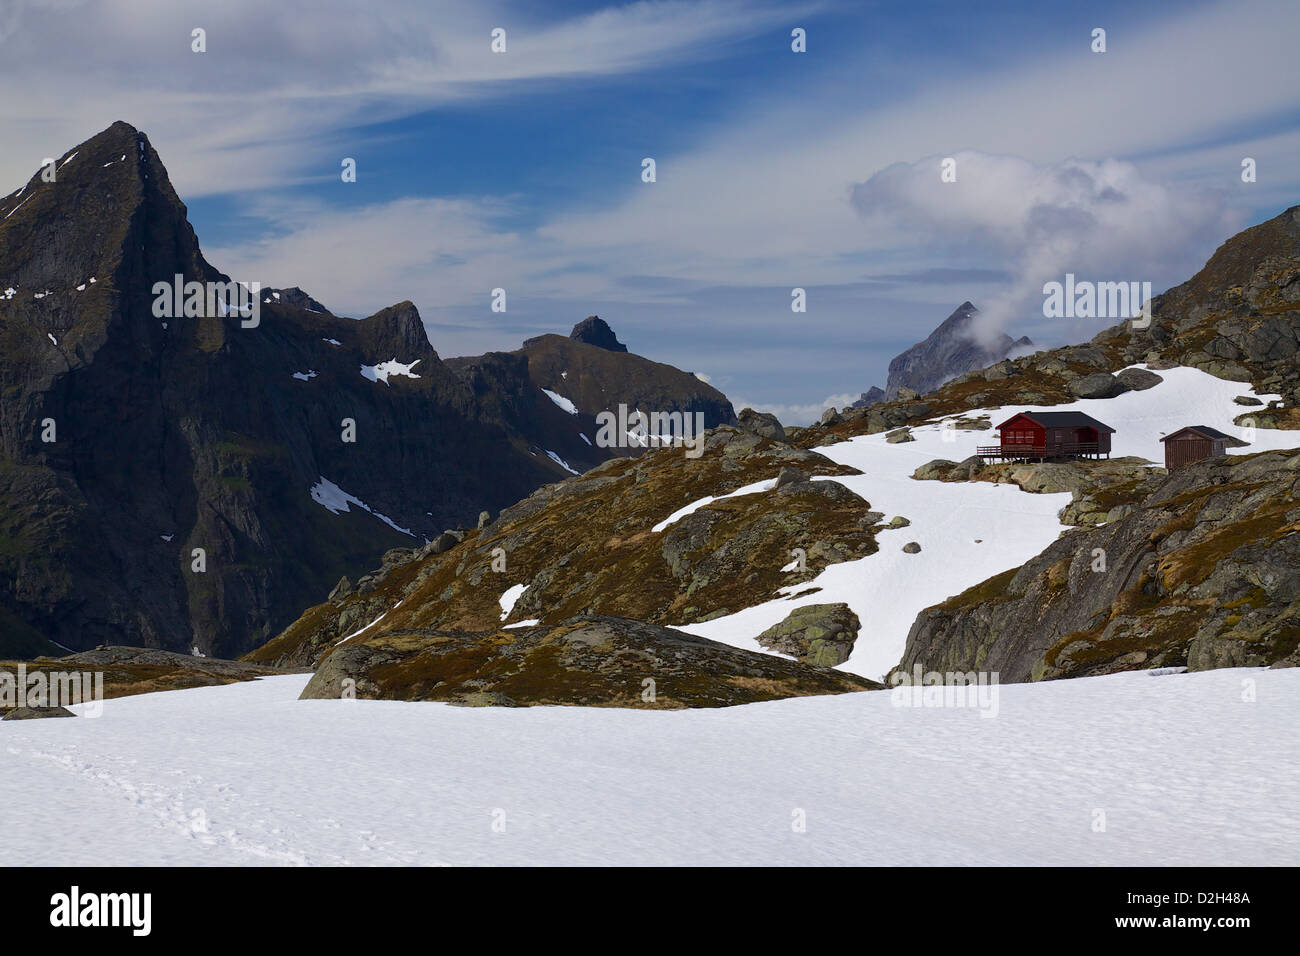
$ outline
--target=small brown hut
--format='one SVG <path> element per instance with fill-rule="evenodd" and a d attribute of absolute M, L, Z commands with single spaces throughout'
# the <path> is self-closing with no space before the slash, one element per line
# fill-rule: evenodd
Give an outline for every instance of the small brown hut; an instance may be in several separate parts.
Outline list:
<path fill-rule="evenodd" d="M 1191 463 L 1226 454 L 1226 449 L 1230 446 L 1237 446 L 1243 443 L 1222 432 L 1208 426 L 1199 425 L 1184 427 L 1162 438 L 1165 449 L 1165 463 L 1167 468 L 1171 470 Z"/>

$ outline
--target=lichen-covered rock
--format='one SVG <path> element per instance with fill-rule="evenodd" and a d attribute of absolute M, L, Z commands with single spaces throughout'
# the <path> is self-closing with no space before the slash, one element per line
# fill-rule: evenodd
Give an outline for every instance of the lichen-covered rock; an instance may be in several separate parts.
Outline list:
<path fill-rule="evenodd" d="M 833 667 L 848 660 L 860 629 L 860 621 L 856 614 L 844 603 L 806 605 L 794 610 L 782 621 L 758 635 L 755 640 L 762 646 L 819 667 Z"/>
<path fill-rule="evenodd" d="M 302 694 L 303 699 L 363 698 L 368 699 L 441 701 L 476 706 L 574 705 L 669 709 L 724 706 L 793 697 L 880 689 L 881 685 L 858 676 L 720 644 L 673 629 L 615 617 L 584 616 L 549 625 L 502 629 L 481 633 L 425 631 L 394 631 L 344 644 L 327 654 Z"/>
<path fill-rule="evenodd" d="M 935 459 L 915 469 L 912 476 L 916 480 L 926 480 L 939 479 L 947 475 L 957 466 L 956 462 L 944 459 Z"/>

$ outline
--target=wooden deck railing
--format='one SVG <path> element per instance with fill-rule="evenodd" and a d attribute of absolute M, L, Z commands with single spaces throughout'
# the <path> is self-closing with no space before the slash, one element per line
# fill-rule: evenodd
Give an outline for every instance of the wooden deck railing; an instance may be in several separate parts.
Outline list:
<path fill-rule="evenodd" d="M 1100 453 L 1099 443 L 1057 443 L 1050 445 L 1011 445 L 977 446 L 978 457 L 1008 459 L 1061 457 L 1075 455 L 1095 455 Z"/>

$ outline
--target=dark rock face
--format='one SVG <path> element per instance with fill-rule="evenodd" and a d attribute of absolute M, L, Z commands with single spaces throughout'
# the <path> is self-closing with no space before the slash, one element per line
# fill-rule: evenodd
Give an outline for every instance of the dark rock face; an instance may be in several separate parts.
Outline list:
<path fill-rule="evenodd" d="M 971 321 L 978 311 L 969 301 L 959 306 L 946 320 L 925 339 L 894 358 L 890 363 L 888 381 L 881 399 L 891 401 L 897 398 L 916 397 L 904 394 L 899 390 L 910 389 L 918 395 L 927 393 L 958 375 L 993 364 L 1015 350 L 1033 347 L 1026 336 L 1016 341 L 1003 333 L 994 345 L 986 347 L 975 341 L 971 334 Z"/>
<path fill-rule="evenodd" d="M 848 660 L 860 629 L 860 621 L 846 603 L 808 605 L 794 610 L 782 621 L 758 635 L 755 640 L 762 646 L 791 656 L 805 663 L 821 667 L 833 667 Z"/>
<path fill-rule="evenodd" d="M 596 316 L 590 316 L 575 325 L 570 334 L 570 339 L 610 351 L 627 353 L 628 348 L 619 342 L 611 327 L 603 320 Z"/>
<path fill-rule="evenodd" d="M 334 315 L 324 305 L 297 286 L 285 289 L 263 289 L 263 299 L 268 298 L 277 303 L 327 315 Z"/>
<path fill-rule="evenodd" d="M 329 652 L 302 694 L 302 699 L 337 699 L 351 692 L 363 699 L 430 700 L 482 706 L 576 705 L 652 708 L 718 707 L 791 697 L 878 689 L 883 686 L 860 677 L 731 647 L 668 628 L 616 617 L 583 616 L 554 625 L 511 628 L 485 634 L 442 632 L 391 632 L 373 639 L 356 639 Z"/>
<path fill-rule="evenodd" d="M 479 401 L 491 405 L 506 422 L 522 433 L 547 435 L 542 451 L 554 451 L 577 472 L 582 472 L 610 458 L 641 454 L 645 449 L 630 442 L 602 448 L 598 416 L 605 412 L 618 416 L 621 405 L 629 415 L 636 412 L 690 415 L 692 430 L 701 414 L 704 429 L 735 422 L 735 413 L 726 396 L 691 373 L 629 353 L 614 337 L 605 322 L 593 317 L 576 326 L 572 337 L 550 334 L 527 339 L 519 351 L 449 359 L 445 363 L 472 388 Z M 578 330 L 595 320 L 618 348 L 589 341 L 590 337 L 605 340 L 599 331 L 578 335 Z M 572 404 L 576 414 L 570 414 L 541 390 L 549 392 Z"/>
<path fill-rule="evenodd" d="M 1178 470 L 1161 481 L 1124 514 L 1103 526 L 1068 533 L 1032 560 L 920 614 L 911 630 L 900 669 L 997 671 L 1005 682 L 1094 675 L 1123 670 L 1184 665 L 1194 670 L 1231 666 L 1300 665 L 1300 457 L 1289 451 L 1207 460 Z"/>
<path fill-rule="evenodd" d="M 258 325 L 248 328 L 237 313 L 168 317 L 156 315 L 155 283 L 227 281 L 205 258 L 162 163 L 145 135 L 120 122 L 63 156 L 54 184 L 36 177 L 0 202 L 0 567 L 0 656 L 28 656 L 121 643 L 232 657 L 263 643 L 346 576 L 356 580 L 392 547 L 418 545 L 446 528 L 471 524 L 484 508 L 494 512 L 569 474 L 548 452 L 587 468 L 615 452 L 590 448 L 575 421 L 535 386 L 526 356 L 487 357 L 468 375 L 446 364 L 431 346 L 415 306 L 405 301 L 359 321 L 338 317 L 298 288 L 262 290 Z M 692 386 L 680 400 L 730 408 L 723 396 L 682 371 L 671 370 Z M 652 363 L 555 336 L 572 348 L 627 362 Z"/>
<path fill-rule="evenodd" d="M 1153 298 L 1150 325 L 1138 329 L 1126 321 L 1098 335 L 1093 342 L 1114 352 L 1120 364 L 1144 361 L 1158 368 L 1179 364 L 1196 367 L 1223 379 L 1253 383 L 1258 391 L 1281 393 L 1286 410 L 1277 420 L 1294 429 L 1300 422 L 1294 410 L 1300 402 L 1300 364 L 1295 360 L 1300 347 L 1300 206 L 1293 206 L 1274 218 L 1249 228 L 1226 241 L 1192 279 Z"/>

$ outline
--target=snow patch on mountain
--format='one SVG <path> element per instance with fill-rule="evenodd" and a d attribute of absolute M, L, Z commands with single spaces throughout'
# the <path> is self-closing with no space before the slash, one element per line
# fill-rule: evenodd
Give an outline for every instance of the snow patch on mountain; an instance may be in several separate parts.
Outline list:
<path fill-rule="evenodd" d="M 580 473 L 568 465 L 568 463 L 553 451 L 547 450 L 546 453 L 552 460 L 571 474 L 575 475 L 579 475 Z"/>
<path fill-rule="evenodd" d="M 401 527 L 388 517 L 375 511 L 362 501 L 354 496 L 345 492 L 337 485 L 322 476 L 319 482 L 310 489 L 311 498 L 334 514 L 350 511 L 350 505 L 354 504 L 403 534 L 414 536 L 412 531 Z"/>
<path fill-rule="evenodd" d="M 572 401 L 546 388 L 540 389 L 550 398 L 553 403 L 566 412 L 571 415 L 578 415 L 578 410 Z"/>
<path fill-rule="evenodd" d="M 409 363 L 402 363 L 393 359 L 373 366 L 361 365 L 360 373 L 363 377 L 373 382 L 383 382 L 387 387 L 389 377 L 395 375 L 417 379 L 422 377 L 411 370 L 422 360 L 417 359 Z"/>
<path fill-rule="evenodd" d="M 652 533 L 659 533 L 683 518 L 714 502 L 735 497 L 769 491 L 776 487 L 776 479 L 767 479 L 744 486 L 724 495 L 716 496 L 706 496 L 690 503 L 674 512 L 651 528 Z"/>
<path fill-rule="evenodd" d="M 502 610 L 501 616 L 500 620 L 505 621 L 513 609 L 519 599 L 528 588 L 528 585 L 522 584 L 516 584 L 507 589 L 499 598 L 499 604 Z"/>

